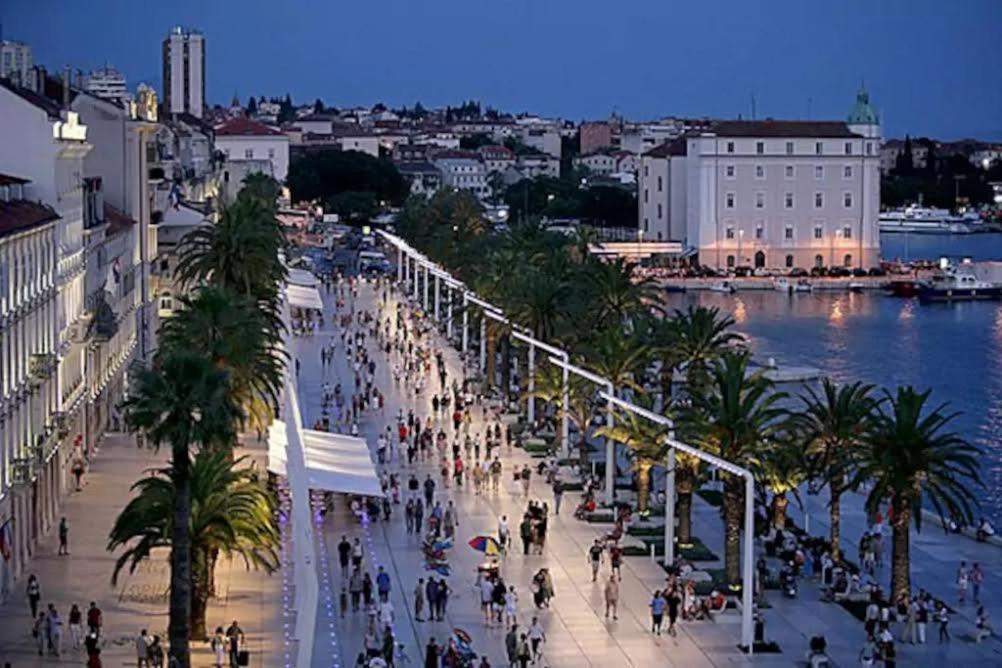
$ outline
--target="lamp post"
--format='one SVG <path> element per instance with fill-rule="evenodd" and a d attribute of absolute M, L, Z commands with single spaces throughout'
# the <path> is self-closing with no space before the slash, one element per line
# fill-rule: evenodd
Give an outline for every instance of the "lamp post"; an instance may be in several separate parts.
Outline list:
<path fill-rule="evenodd" d="M 834 251 L 836 243 L 836 239 L 840 239 L 842 234 L 842 230 L 836 230 L 834 234 L 831 238 L 831 243 L 829 264 L 829 268 L 834 268 Z"/>
<path fill-rule="evenodd" d="M 738 250 L 737 265 L 738 267 L 743 266 L 742 251 L 742 242 L 744 234 L 744 230 L 739 228 L 738 233 Z"/>

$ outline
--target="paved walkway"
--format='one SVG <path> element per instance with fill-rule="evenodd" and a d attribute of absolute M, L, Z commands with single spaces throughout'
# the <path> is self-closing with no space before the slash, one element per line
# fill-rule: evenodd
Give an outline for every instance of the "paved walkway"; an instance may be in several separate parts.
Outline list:
<path fill-rule="evenodd" d="M 625 559 L 619 621 L 605 620 L 601 583 L 592 585 L 585 553 L 592 540 L 609 528 L 575 521 L 570 513 L 577 502 L 576 494 L 565 494 L 563 515 L 551 518 L 546 548 L 541 556 L 508 555 L 501 572 L 520 594 L 519 623 L 524 630 L 536 613 L 548 633 L 543 666 L 668 665 L 730 665 L 751 662 L 735 648 L 740 636 L 740 616 L 722 615 L 716 623 L 686 622 L 677 638 L 650 635 L 647 602 L 652 590 L 664 584 L 663 570 L 645 557 Z M 422 649 L 430 636 L 441 642 L 456 627 L 471 634 L 475 650 L 488 656 L 493 665 L 505 665 L 503 628 L 483 626 L 478 594 L 472 586 L 481 555 L 464 544 L 471 536 L 495 533 L 499 516 L 506 515 L 514 532 L 527 500 L 511 481 L 512 466 L 531 461 L 519 450 L 501 449 L 505 470 L 501 491 L 476 497 L 470 487 L 444 489 L 431 461 L 409 469 L 395 460 L 386 469 L 401 472 L 403 483 L 413 469 L 421 480 L 430 472 L 439 484 L 436 499 L 455 502 L 461 523 L 450 555 L 452 595 L 446 622 L 416 622 L 412 614 L 415 579 L 426 576 L 418 538 L 405 532 L 401 507 L 395 507 L 392 521 L 361 528 L 340 505 L 325 521 L 325 548 L 331 567 L 332 613 L 321 607 L 314 665 L 329 665 L 335 654 L 343 665 L 351 665 L 362 646 L 366 625 L 363 613 L 338 615 L 336 603 L 338 589 L 343 585 L 336 566 L 336 545 L 342 535 L 361 537 L 367 549 L 367 566 L 373 574 L 381 564 L 393 577 L 391 600 L 396 612 L 395 632 L 412 663 L 423 661 Z M 769 591 L 771 608 L 764 613 L 768 639 L 777 640 L 784 654 L 755 656 L 756 665 L 787 665 L 803 659 L 810 636 L 825 634 L 835 665 L 855 665 L 863 637 L 862 625 L 839 605 L 820 603 L 815 585 L 806 583 L 798 600 L 789 600 Z M 983 597 L 992 611 L 999 609 L 1001 562 L 999 549 L 944 535 L 930 525 L 914 542 L 914 586 L 924 586 L 938 596 L 949 597 L 957 560 L 980 561 L 988 572 Z M 899 659 L 906 665 L 932 665 L 946 660 L 969 665 L 1001 665 L 1002 657 L 997 639 L 976 646 L 966 638 L 974 610 L 969 604 L 953 617 L 955 640 L 951 645 L 899 646 Z M 319 336 L 297 339 L 297 353 L 302 363 L 300 390 L 306 425 L 319 416 L 322 382 L 341 383 L 350 396 L 352 379 L 340 340 L 334 366 L 324 369 L 319 363 L 319 345 L 334 333 L 329 312 L 326 329 Z M 432 414 L 430 401 L 437 379 L 418 398 L 406 386 L 395 387 L 389 372 L 397 352 L 388 357 L 369 342 L 369 353 L 377 361 L 376 384 L 387 396 L 386 408 L 362 416 L 361 433 L 372 444 L 387 424 L 395 425 L 398 409 L 413 410 L 422 420 Z M 722 555 L 722 528 L 718 510 L 697 499 L 694 515 L 695 531 L 715 552 Z M 543 566 L 550 568 L 557 592 L 551 609 L 537 612 L 532 605 L 529 585 L 532 575 Z M 849 499 L 843 514 L 843 535 L 853 540 L 863 531 L 863 517 L 858 500 Z M 824 498 L 808 497 L 813 533 L 823 532 Z M 355 310 L 376 311 L 377 299 L 373 287 L 364 284 Z M 446 355 L 449 379 L 461 377 L 458 355 L 433 333 Z M 529 497 L 554 503 L 548 487 L 535 475 Z M 479 410 L 470 433 L 484 430 Z M 444 415 L 434 425 L 453 433 Z M 384 314 L 393 314 L 398 295 L 394 296 Z M 719 567 L 720 563 L 698 564 L 702 567 Z"/>
<path fill-rule="evenodd" d="M 67 624 L 70 606 L 75 603 L 84 612 L 92 600 L 103 610 L 104 627 L 103 666 L 136 666 L 133 639 L 143 627 L 150 633 L 166 637 L 169 575 L 168 551 L 141 566 L 134 575 L 123 574 L 115 587 L 110 580 L 117 553 L 106 552 L 107 537 L 117 515 L 131 497 L 130 487 L 146 469 L 163 465 L 167 453 L 136 448 L 133 438 L 125 435 L 107 435 L 86 479 L 83 491 L 71 494 L 63 504 L 69 527 L 70 556 L 57 556 L 58 541 L 54 535 L 43 540 L 28 571 L 36 574 L 40 581 L 43 604 L 54 603 L 64 622 L 62 657 L 39 657 L 32 638 L 29 609 L 23 593 L 27 575 L 14 585 L 16 593 L 0 610 L 0 662 L 9 661 L 15 668 L 34 668 L 53 665 L 83 665 L 86 659 L 84 651 L 71 649 Z M 217 572 L 218 597 L 210 600 L 207 621 L 211 628 L 238 620 L 246 633 L 254 667 L 261 668 L 280 666 L 280 575 L 268 577 L 259 572 L 245 572 L 242 560 L 231 562 L 221 560 Z M 192 644 L 194 667 L 212 666 L 208 644 L 198 642 Z M 251 454 L 263 462 L 263 447 L 239 449 L 238 454 Z"/>

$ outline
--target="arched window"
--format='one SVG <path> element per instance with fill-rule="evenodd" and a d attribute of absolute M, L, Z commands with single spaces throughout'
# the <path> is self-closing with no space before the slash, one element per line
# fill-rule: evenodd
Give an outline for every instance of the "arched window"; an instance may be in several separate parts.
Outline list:
<path fill-rule="evenodd" d="M 757 251 L 754 256 L 754 266 L 757 268 L 764 268 L 766 263 L 766 254 L 762 251 Z"/>
<path fill-rule="evenodd" d="M 847 253 L 844 257 L 843 262 L 843 266 L 847 268 L 853 267 L 852 266 L 852 255 Z"/>
<path fill-rule="evenodd" d="M 728 255 L 726 259 L 726 263 L 728 268 L 733 268 L 735 265 L 735 256 L 733 255 Z"/>
<path fill-rule="evenodd" d="M 788 254 L 785 258 L 785 266 L 788 268 L 793 268 L 794 264 L 794 256 L 790 254 Z"/>
<path fill-rule="evenodd" d="M 818 268 L 820 268 L 824 266 L 824 261 L 823 256 L 819 254 L 815 256 L 814 262 L 814 266 Z"/>

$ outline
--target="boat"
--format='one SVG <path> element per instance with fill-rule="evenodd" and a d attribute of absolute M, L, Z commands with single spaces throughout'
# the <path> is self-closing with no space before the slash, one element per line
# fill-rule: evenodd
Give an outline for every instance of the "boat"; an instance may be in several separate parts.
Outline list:
<path fill-rule="evenodd" d="M 865 287 L 863 283 L 858 281 L 854 281 L 849 283 L 848 288 L 850 292 L 858 293 L 862 293 Z"/>
<path fill-rule="evenodd" d="M 775 290 L 792 294 L 795 292 L 809 292 L 814 289 L 810 282 L 804 279 L 800 279 L 794 282 L 787 278 L 781 277 L 773 280 L 773 285 Z"/>
<path fill-rule="evenodd" d="M 949 268 L 944 271 L 933 276 L 931 281 L 920 284 L 918 288 L 918 296 L 921 301 L 960 301 L 1002 299 L 1002 283 L 986 281 L 979 278 L 966 269 Z"/>
<path fill-rule="evenodd" d="M 911 298 L 917 296 L 920 288 L 925 282 L 914 278 L 908 278 L 906 279 L 897 279 L 891 280 L 887 286 L 893 296 L 905 298 Z"/>
<path fill-rule="evenodd" d="M 736 287 L 731 282 L 727 281 L 720 281 L 710 285 L 709 290 L 715 292 L 728 293 L 728 294 L 736 292 Z"/>
<path fill-rule="evenodd" d="M 882 233 L 952 234 L 966 234 L 972 232 L 972 225 L 977 225 L 980 221 L 976 214 L 968 213 L 958 216 L 945 209 L 940 209 L 913 206 L 882 213 L 878 218 L 878 230 Z"/>

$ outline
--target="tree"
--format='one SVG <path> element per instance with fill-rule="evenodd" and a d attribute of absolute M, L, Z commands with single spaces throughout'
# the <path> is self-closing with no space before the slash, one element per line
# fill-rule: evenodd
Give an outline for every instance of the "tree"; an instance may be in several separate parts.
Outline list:
<path fill-rule="evenodd" d="M 249 116 L 257 113 L 257 104 L 256 100 L 253 96 L 249 96 L 247 105 L 246 109 Z"/>
<path fill-rule="evenodd" d="M 258 172 L 249 174 L 244 178 L 238 197 L 248 197 L 256 200 L 264 207 L 274 212 L 277 208 L 277 201 L 281 193 L 281 186 L 278 181 L 269 175 Z"/>
<path fill-rule="evenodd" d="M 597 374 L 612 381 L 619 393 L 627 389 L 640 394 L 644 390 L 636 380 L 644 368 L 648 358 L 649 348 L 635 336 L 626 335 L 616 327 L 607 327 L 584 340 L 579 348 L 583 358 Z"/>
<path fill-rule="evenodd" d="M 270 574 L 279 568 L 278 552 L 279 534 L 275 519 L 276 503 L 259 478 L 257 470 L 242 466 L 246 457 L 231 462 L 226 452 L 203 450 L 196 455 L 190 471 L 191 515 L 188 519 L 192 558 L 192 581 L 190 605 L 190 638 L 202 640 L 207 638 L 206 615 L 212 554 L 218 551 L 229 557 L 241 556 L 247 567 L 261 568 Z M 174 509 L 180 489 L 186 484 L 174 466 L 156 469 L 131 487 L 136 494 L 117 517 L 109 536 L 108 551 L 123 547 L 128 548 L 117 558 L 112 578 L 113 585 L 126 565 L 130 573 L 156 549 L 173 546 L 176 534 Z"/>
<path fill-rule="evenodd" d="M 592 185 L 579 193 L 577 217 L 583 221 L 598 227 L 612 227 L 635 228 L 638 220 L 638 207 L 636 193 L 631 190 L 626 190 L 620 187 L 600 185 Z"/>
<path fill-rule="evenodd" d="M 793 494 L 798 504 L 802 506 L 799 494 L 799 486 L 808 478 L 808 465 L 802 448 L 797 444 L 788 440 L 778 440 L 770 445 L 760 456 L 760 478 L 764 485 L 773 495 L 770 505 L 772 526 L 782 530 L 786 528 L 788 501 L 787 494 Z"/>
<path fill-rule="evenodd" d="M 616 325 L 629 325 L 639 313 L 662 310 L 662 296 L 660 288 L 650 276 L 635 280 L 632 275 L 635 265 L 619 258 L 612 262 L 592 260 L 582 265 L 580 271 L 581 277 L 587 288 L 586 302 L 590 304 L 593 321 L 597 323 L 608 323 Z"/>
<path fill-rule="evenodd" d="M 919 392 L 910 386 L 899 387 L 895 395 L 885 391 L 885 401 L 877 412 L 863 440 L 859 465 L 850 483 L 851 488 L 870 480 L 872 486 L 866 500 L 866 510 L 873 516 L 884 502 L 889 502 L 888 516 L 892 529 L 892 601 L 910 593 L 910 527 L 913 521 L 917 530 L 921 530 L 923 500 L 933 507 L 945 525 L 948 516 L 970 524 L 977 501 L 971 487 L 983 485 L 979 476 L 979 449 L 949 429 L 957 414 L 948 412 L 948 403 L 941 404 L 931 409 L 926 406 L 931 391 Z"/>
<path fill-rule="evenodd" d="M 323 102 L 320 98 L 316 98 L 313 104 L 313 114 L 324 114 L 324 106 Z"/>
<path fill-rule="evenodd" d="M 295 120 L 296 116 L 296 112 L 290 95 L 287 93 L 285 97 L 279 102 L 280 107 L 277 119 L 280 125 Z"/>
<path fill-rule="evenodd" d="M 873 386 L 859 382 L 839 387 L 827 376 L 822 382 L 820 393 L 808 386 L 806 396 L 802 396 L 803 408 L 794 414 L 793 419 L 796 436 L 803 444 L 811 462 L 810 474 L 828 486 L 830 493 L 830 548 L 833 559 L 838 560 L 841 555 L 840 537 L 841 495 L 848 490 L 846 484 L 853 472 L 863 439 L 869 427 L 878 403 L 872 396 Z"/>
<path fill-rule="evenodd" d="M 692 395 L 692 411 L 685 415 L 687 432 L 700 448 L 727 461 L 747 469 L 758 468 L 759 457 L 779 436 L 783 427 L 784 411 L 776 405 L 787 395 L 773 390 L 773 383 L 760 371 L 749 373 L 750 352 L 746 351 L 726 351 L 712 366 L 709 383 L 706 390 Z M 729 582 L 735 583 L 740 580 L 739 542 L 744 510 L 744 486 L 741 478 L 724 473 L 725 574 Z"/>
<path fill-rule="evenodd" d="M 286 181 L 290 189 L 293 202 L 320 202 L 326 204 L 332 201 L 335 196 L 345 193 L 368 193 L 373 201 L 387 201 L 393 205 L 402 205 L 409 192 L 409 186 L 389 159 L 376 157 L 357 151 L 326 151 L 310 153 L 296 160 L 291 164 Z"/>
<path fill-rule="evenodd" d="M 730 316 L 722 315 L 718 307 L 690 307 L 684 312 L 677 309 L 674 313 L 674 328 L 671 344 L 680 364 L 685 370 L 686 382 L 690 395 L 697 393 L 706 386 L 710 379 L 710 369 L 723 354 L 743 342 L 743 337 L 731 329 L 736 321 Z"/>
<path fill-rule="evenodd" d="M 912 174 L 914 170 L 914 162 L 912 148 L 912 144 L 910 136 L 906 135 L 901 152 L 897 156 L 895 162 L 895 172 L 902 176 L 908 176 Z"/>
<path fill-rule="evenodd" d="M 616 410 L 614 426 L 605 425 L 595 430 L 595 435 L 601 437 L 611 437 L 614 441 L 624 444 L 627 448 L 636 477 L 637 495 L 637 509 L 639 514 L 646 515 L 649 509 L 651 490 L 651 471 L 654 466 L 664 462 L 668 451 L 668 445 L 664 442 L 665 435 L 664 428 L 657 424 L 628 411 Z M 650 402 L 639 401 L 643 408 L 653 408 Z M 607 462 L 606 466 L 615 464 Z"/>
<path fill-rule="evenodd" d="M 582 467 L 587 467 L 589 456 L 587 434 L 595 408 L 594 400 L 596 388 L 594 384 L 574 374 L 568 374 L 567 395 L 567 405 L 563 406 L 563 370 L 555 365 L 545 364 L 536 370 L 534 389 L 530 396 L 549 402 L 559 407 L 560 417 L 565 411 L 570 421 L 577 427 L 579 460 Z M 614 461 L 606 464 L 614 466 Z"/>
<path fill-rule="evenodd" d="M 189 646 L 192 587 L 190 518 L 192 513 L 190 450 L 194 448 L 224 448 L 230 445 L 235 437 L 234 425 L 240 420 L 239 408 L 231 396 L 228 373 L 216 367 L 208 357 L 200 352 L 176 350 L 162 357 L 154 369 L 138 368 L 130 379 L 130 393 L 123 406 L 126 423 L 132 432 L 144 434 L 154 448 L 170 446 L 175 490 L 172 509 L 171 570 L 169 625 L 170 656 L 177 660 L 180 668 L 190 668 Z"/>

